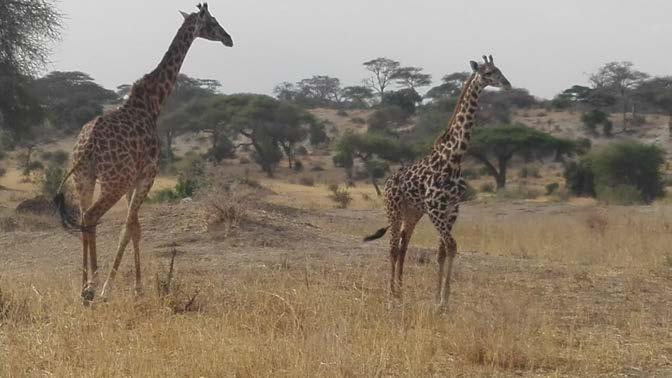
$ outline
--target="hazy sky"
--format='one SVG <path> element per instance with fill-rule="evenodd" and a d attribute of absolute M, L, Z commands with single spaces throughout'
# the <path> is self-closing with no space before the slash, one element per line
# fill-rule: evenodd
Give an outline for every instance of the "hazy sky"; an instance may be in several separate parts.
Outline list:
<path fill-rule="evenodd" d="M 360 63 L 381 56 L 397 59 L 404 65 L 420 66 L 432 75 L 435 83 L 445 74 L 469 69 L 468 61 L 486 53 L 494 55 L 495 62 L 515 86 L 529 89 L 533 94 L 548 98 L 573 84 L 586 82 L 588 74 L 607 61 L 633 60 L 637 69 L 653 74 L 672 74 L 670 59 L 672 55 L 672 1 L 666 0 L 571 0 L 555 1 L 533 0 L 424 0 L 412 1 L 386 0 L 349 0 L 329 1 L 307 0 L 215 0 L 208 3 L 210 11 L 233 37 L 235 45 L 232 49 L 210 41 L 196 40 L 187 57 L 182 72 L 194 77 L 219 79 L 225 93 L 246 92 L 270 93 L 276 84 L 283 81 L 294 82 L 313 75 L 328 75 L 340 78 L 343 85 L 358 85 L 367 74 Z M 93 76 L 96 81 L 111 89 L 122 83 L 131 83 L 156 66 L 182 22 L 179 10 L 194 12 L 197 0 L 60 0 L 59 7 L 66 16 L 63 41 L 56 46 L 51 69 L 83 71 Z"/>

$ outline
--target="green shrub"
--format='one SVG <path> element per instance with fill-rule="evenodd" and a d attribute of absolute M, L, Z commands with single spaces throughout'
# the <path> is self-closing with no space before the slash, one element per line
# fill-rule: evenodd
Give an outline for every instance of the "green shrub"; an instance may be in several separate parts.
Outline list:
<path fill-rule="evenodd" d="M 577 162 L 571 162 L 566 165 L 563 176 L 565 178 L 568 191 L 573 195 L 578 196 L 595 196 L 594 175 L 592 169 L 592 165 L 590 157 L 585 157 Z"/>
<path fill-rule="evenodd" d="M 61 150 L 58 150 L 53 152 L 49 151 L 42 152 L 40 155 L 40 159 L 49 163 L 50 164 L 62 166 L 67 162 L 69 158 L 69 154 L 65 151 Z"/>
<path fill-rule="evenodd" d="M 546 191 L 546 195 L 551 195 L 558 190 L 560 186 L 559 183 L 555 182 L 548 184 L 545 187 Z"/>
<path fill-rule="evenodd" d="M 480 185 L 479 190 L 484 193 L 493 193 L 495 190 L 494 184 L 493 184 L 490 182 L 485 182 Z"/>
<path fill-rule="evenodd" d="M 308 155 L 308 151 L 306 147 L 301 145 L 296 148 L 295 153 L 298 156 L 304 156 Z"/>
<path fill-rule="evenodd" d="M 179 199 L 173 190 L 173 189 L 168 188 L 164 188 L 153 193 L 153 194 L 150 198 L 151 203 L 152 202 L 160 202 L 158 203 L 167 202 L 171 202 L 175 201 Z"/>
<path fill-rule="evenodd" d="M 465 193 L 463 194 L 462 201 L 471 201 L 477 198 L 477 192 L 472 186 L 467 183 Z"/>
<path fill-rule="evenodd" d="M 464 168 L 462 171 L 462 176 L 466 179 L 474 180 L 475 179 L 479 179 L 481 176 L 477 169 L 471 168 Z"/>
<path fill-rule="evenodd" d="M 332 193 L 329 197 L 336 203 L 337 208 L 344 209 L 348 207 L 352 200 L 351 194 L 347 188 L 341 188 L 337 185 L 333 185 L 328 186 Z"/>
<path fill-rule="evenodd" d="M 315 181 L 313 177 L 311 176 L 303 176 L 299 178 L 299 183 L 302 185 L 307 186 L 311 186 L 311 187 L 315 185 Z"/>
<path fill-rule="evenodd" d="M 53 198 L 57 193 L 60 185 L 65 174 L 65 170 L 59 167 L 52 166 L 47 168 L 43 171 L 39 173 L 36 177 L 34 181 L 38 194 L 43 195 L 48 198 Z"/>
<path fill-rule="evenodd" d="M 632 188 L 636 189 L 639 193 L 639 201 L 648 203 L 664 194 L 664 183 L 661 168 L 664 163 L 664 151 L 658 147 L 634 141 L 625 141 L 611 144 L 584 157 L 578 162 L 571 163 L 566 166 L 565 173 L 568 188 L 573 194 L 597 196 L 612 202 L 618 201 L 618 197 L 623 197 L 623 202 L 631 202 Z M 599 186 L 601 194 L 596 193 Z"/>
<path fill-rule="evenodd" d="M 597 135 L 597 126 L 602 124 L 605 135 L 609 136 L 611 132 L 613 126 L 609 118 L 608 114 L 599 110 L 595 109 L 581 115 L 581 120 L 586 128 L 592 133 Z"/>
<path fill-rule="evenodd" d="M 519 175 L 522 178 L 539 178 L 541 177 L 540 172 L 540 167 L 537 165 L 524 165 L 521 169 Z"/>
<path fill-rule="evenodd" d="M 607 204 L 624 205 L 634 205 L 643 203 L 642 195 L 638 189 L 631 185 L 620 185 L 613 187 L 598 185 L 596 189 L 597 199 Z"/>
<path fill-rule="evenodd" d="M 633 141 L 626 141 L 608 145 L 597 153 L 592 154 L 592 166 L 596 186 L 609 187 L 615 188 L 621 185 L 631 186 L 638 190 L 642 201 L 648 203 L 664 194 L 663 183 L 661 169 L 665 161 L 665 154 L 663 150 L 656 146 Z"/>

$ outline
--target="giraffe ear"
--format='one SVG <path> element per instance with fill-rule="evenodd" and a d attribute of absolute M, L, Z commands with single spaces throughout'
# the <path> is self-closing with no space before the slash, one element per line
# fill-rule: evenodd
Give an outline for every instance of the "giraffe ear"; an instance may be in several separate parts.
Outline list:
<path fill-rule="evenodd" d="M 470 61 L 470 65 L 473 71 L 476 72 L 478 69 L 479 68 L 478 63 L 474 61 Z"/>
<path fill-rule="evenodd" d="M 189 16 L 190 15 L 185 12 L 181 11 L 179 11 L 181 15 L 182 15 L 184 19 L 187 19 Z"/>

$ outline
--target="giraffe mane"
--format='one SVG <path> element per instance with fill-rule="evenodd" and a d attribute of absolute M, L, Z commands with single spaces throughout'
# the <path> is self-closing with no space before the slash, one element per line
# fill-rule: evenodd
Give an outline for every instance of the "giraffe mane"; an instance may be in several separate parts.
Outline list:
<path fill-rule="evenodd" d="M 452 114 L 448 122 L 449 128 L 447 129 L 437 137 L 433 145 L 435 148 L 439 144 L 450 130 L 450 128 L 454 122 L 456 117 L 459 112 L 459 107 L 463 100 L 466 95 L 468 89 L 478 73 L 474 72 L 467 80 L 464 85 L 459 96 Z"/>

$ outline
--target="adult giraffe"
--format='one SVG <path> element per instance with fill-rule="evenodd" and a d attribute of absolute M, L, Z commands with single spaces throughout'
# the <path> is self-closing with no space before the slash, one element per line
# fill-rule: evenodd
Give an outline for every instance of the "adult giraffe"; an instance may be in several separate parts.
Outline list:
<path fill-rule="evenodd" d="M 392 295 L 399 295 L 401 291 L 404 260 L 410 239 L 417 223 L 426 212 L 440 235 L 438 255 L 439 272 L 437 298 L 441 307 L 447 305 L 450 289 L 450 277 L 457 246 L 451 232 L 459 211 L 459 203 L 466 190 L 466 183 L 462 177 L 461 164 L 468 145 L 481 91 L 487 86 L 500 87 L 508 90 L 512 87 L 509 82 L 495 65 L 492 58 L 483 56 L 484 63 L 470 62 L 473 73 L 465 83 L 447 128 L 437 139 L 428 155 L 411 165 L 401 168 L 385 182 L 384 199 L 389 225 L 363 240 L 368 241 L 380 238 L 390 229 L 390 255 L 391 267 L 390 288 Z M 448 256 L 448 265 L 444 276 L 444 265 Z M 395 273 L 398 283 L 395 283 Z"/>
<path fill-rule="evenodd" d="M 151 188 L 159 168 L 159 142 L 156 125 L 162 105 L 172 90 L 185 57 L 193 41 L 198 38 L 221 42 L 228 47 L 233 46 L 232 38 L 209 12 L 207 3 L 197 5 L 199 11 L 189 14 L 182 12 L 184 20 L 163 58 L 155 69 L 134 83 L 127 100 L 118 109 L 98 117 L 83 126 L 74 147 L 72 168 L 64 178 L 54 201 L 59 210 L 64 226 L 82 231 L 83 281 L 82 296 L 86 302 L 93 300 L 97 282 L 96 226 L 100 218 L 125 194 L 128 202 L 127 216 L 121 234 L 114 262 L 101 294 L 104 299 L 109 293 L 125 249 L 131 238 L 133 244 L 135 265 L 135 292 L 141 294 L 140 247 L 141 232 L 138 217 L 139 209 Z M 62 187 L 72 174 L 80 207 L 80 220 L 75 219 L 67 213 Z M 101 195 L 93 202 L 94 189 L 96 181 L 100 183 Z"/>

